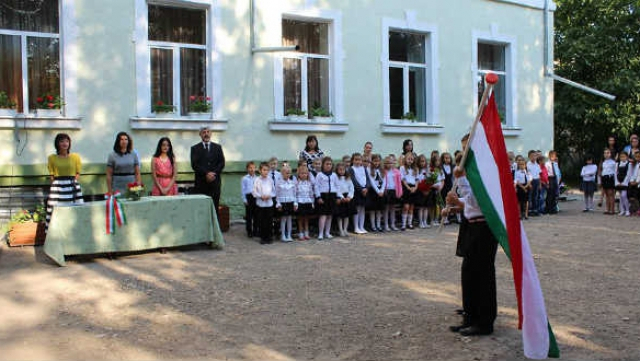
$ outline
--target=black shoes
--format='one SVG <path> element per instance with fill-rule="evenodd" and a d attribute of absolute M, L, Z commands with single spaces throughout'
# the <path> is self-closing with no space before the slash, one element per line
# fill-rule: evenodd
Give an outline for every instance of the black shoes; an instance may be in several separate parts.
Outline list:
<path fill-rule="evenodd" d="M 463 328 L 458 331 L 462 336 L 471 336 L 488 335 L 493 333 L 493 328 L 492 326 L 486 327 L 472 326 L 468 326 L 470 327 Z"/>
<path fill-rule="evenodd" d="M 463 329 L 470 327 L 470 325 L 468 324 L 462 323 L 464 324 L 451 326 L 450 325 L 449 330 L 452 332 L 459 332 Z"/>

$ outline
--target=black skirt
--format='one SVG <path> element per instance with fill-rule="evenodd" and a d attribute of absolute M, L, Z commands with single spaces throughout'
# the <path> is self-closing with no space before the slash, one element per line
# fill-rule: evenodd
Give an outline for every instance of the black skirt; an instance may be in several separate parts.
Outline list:
<path fill-rule="evenodd" d="M 314 203 L 300 203 L 299 202 L 298 207 L 296 214 L 299 216 L 308 216 L 313 215 L 315 214 L 315 210 L 313 204 Z"/>
<path fill-rule="evenodd" d="M 335 216 L 342 218 L 350 217 L 352 215 L 356 213 L 356 212 L 354 204 L 353 199 L 351 201 L 347 202 L 341 202 L 338 204 L 336 206 Z M 347 197 L 348 193 L 344 193 L 342 197 Z"/>
<path fill-rule="evenodd" d="M 396 191 L 393 189 L 387 189 L 385 192 L 384 196 L 385 198 L 385 204 L 389 205 L 393 205 L 398 203 L 398 199 L 396 196 Z"/>
<path fill-rule="evenodd" d="M 369 191 L 367 195 L 366 204 L 366 209 L 369 211 L 379 211 L 384 209 L 386 204 L 384 194 L 382 197 L 377 194 L 373 189 L 369 189 Z"/>
<path fill-rule="evenodd" d="M 415 191 L 417 192 L 411 193 L 408 188 L 403 185 L 403 194 L 402 201 L 403 199 L 403 204 L 409 204 L 414 205 L 418 203 L 420 198 L 420 194 L 418 190 Z M 412 187 L 415 185 L 411 185 Z"/>
<path fill-rule="evenodd" d="M 615 184 L 614 175 L 603 175 L 601 179 L 603 189 L 613 189 L 615 188 Z"/>
<path fill-rule="evenodd" d="M 583 192 L 587 194 L 591 194 L 595 193 L 596 188 L 596 184 L 595 181 L 582 181 L 580 187 Z"/>
<path fill-rule="evenodd" d="M 294 203 L 292 202 L 286 202 L 279 205 L 282 206 L 278 209 L 278 213 L 276 213 L 280 216 L 289 216 L 294 214 Z"/>
<path fill-rule="evenodd" d="M 323 215 L 334 215 L 336 208 L 336 193 L 321 193 L 321 198 L 323 202 L 322 204 L 318 203 L 318 214 Z"/>

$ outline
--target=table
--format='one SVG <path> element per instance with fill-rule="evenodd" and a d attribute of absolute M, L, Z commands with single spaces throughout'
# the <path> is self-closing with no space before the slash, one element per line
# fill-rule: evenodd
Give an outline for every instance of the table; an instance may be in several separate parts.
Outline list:
<path fill-rule="evenodd" d="M 81 205 L 61 206 L 54 208 L 43 251 L 60 266 L 65 266 L 65 255 L 93 254 L 136 251 L 179 246 L 198 243 L 211 242 L 212 248 L 223 248 L 224 240 L 217 220 L 213 202 L 210 197 L 202 195 L 184 195 L 186 196 L 144 197 L 137 201 L 122 199 L 122 205 L 128 222 L 124 225 L 116 228 L 115 234 L 106 234 L 106 201 L 98 202 L 89 202 Z"/>

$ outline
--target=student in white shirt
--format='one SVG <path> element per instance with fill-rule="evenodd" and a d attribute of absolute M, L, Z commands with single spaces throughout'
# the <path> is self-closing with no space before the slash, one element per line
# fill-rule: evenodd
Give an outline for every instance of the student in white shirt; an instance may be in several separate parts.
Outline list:
<path fill-rule="evenodd" d="M 257 235 L 257 223 L 255 219 L 255 215 L 256 201 L 252 194 L 253 186 L 256 178 L 257 178 L 255 166 L 254 162 L 250 161 L 246 165 L 247 174 L 241 179 L 241 195 L 243 203 L 245 207 L 245 226 L 248 238 L 252 238 L 254 234 Z"/>
<path fill-rule="evenodd" d="M 273 242 L 272 239 L 273 204 L 273 200 L 275 197 L 275 187 L 272 180 L 269 176 L 269 164 L 265 162 L 260 164 L 260 177 L 256 178 L 253 187 L 252 193 L 256 201 L 256 217 L 260 234 L 261 244 L 269 244 Z"/>
<path fill-rule="evenodd" d="M 584 200 L 585 206 L 583 212 L 594 211 L 594 194 L 596 189 L 596 185 L 597 165 L 594 164 L 594 157 L 588 154 L 585 160 L 586 164 L 582 167 L 581 174 L 582 181 L 581 182 L 581 189 L 584 194 Z"/>

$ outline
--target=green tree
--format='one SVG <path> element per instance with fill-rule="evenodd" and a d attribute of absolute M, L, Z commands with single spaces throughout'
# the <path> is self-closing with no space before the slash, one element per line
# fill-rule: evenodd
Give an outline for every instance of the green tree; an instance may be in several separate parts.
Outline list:
<path fill-rule="evenodd" d="M 629 135 L 640 130 L 640 0 L 555 0 L 558 6 L 555 16 L 555 42 L 556 74 L 614 95 L 616 99 L 611 101 L 557 82 L 555 86 L 555 143 L 568 174 L 578 175 L 585 153 L 592 153 L 596 158 L 601 157 L 608 135 L 616 135 L 619 147 L 627 144 Z"/>

